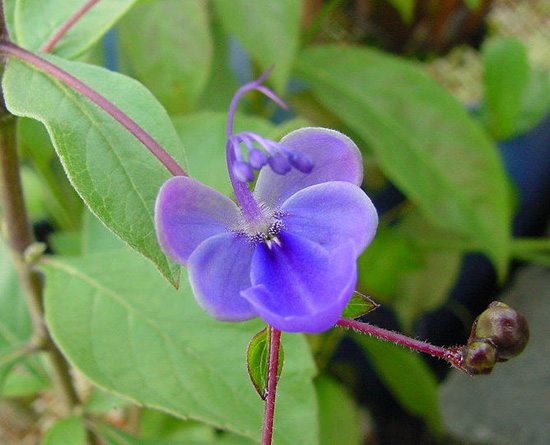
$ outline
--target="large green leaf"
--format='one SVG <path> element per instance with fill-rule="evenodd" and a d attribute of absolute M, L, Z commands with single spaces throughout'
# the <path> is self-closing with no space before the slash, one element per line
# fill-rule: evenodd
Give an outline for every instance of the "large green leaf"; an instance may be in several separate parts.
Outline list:
<path fill-rule="evenodd" d="M 85 4 L 87 0 L 18 0 L 15 9 L 15 35 L 12 36 L 19 45 L 30 50 L 37 50 L 77 11 Z M 54 48 L 53 52 L 66 58 L 73 58 L 81 54 L 99 40 L 123 15 L 138 0 L 101 0 L 96 4 L 68 31 Z"/>
<path fill-rule="evenodd" d="M 136 6 L 121 22 L 118 28 L 120 44 L 128 66 L 128 72 L 142 82 L 149 88 L 170 113 L 186 112 L 193 108 L 205 87 L 211 67 L 213 51 L 207 13 L 207 4 L 202 0 L 167 0 L 146 3 Z"/>
<path fill-rule="evenodd" d="M 435 377 L 429 368 L 418 354 L 397 345 L 364 335 L 356 334 L 355 338 L 373 361 L 379 375 L 402 406 L 412 414 L 423 418 L 434 432 L 441 432 L 441 421 L 438 397 L 438 386 Z"/>
<path fill-rule="evenodd" d="M 167 260 L 157 243 L 153 221 L 154 202 L 159 188 L 171 175 L 155 157 L 125 129 L 109 115 L 87 99 L 61 82 L 30 66 L 16 60 L 10 60 L 6 69 L 3 82 L 6 104 L 12 113 L 40 120 L 46 126 L 67 174 L 73 185 L 89 207 L 106 225 L 129 245 L 154 262 L 159 269 L 173 284 L 177 285 L 179 268 Z M 179 139 L 165 111 L 149 92 L 137 81 L 95 66 L 62 60 L 50 55 L 48 59 L 109 99 L 132 118 L 164 147 L 180 164 L 184 164 L 184 153 Z"/>
<path fill-rule="evenodd" d="M 526 48 L 521 42 L 513 38 L 499 38 L 488 41 L 484 46 L 482 54 L 484 66 L 484 97 L 487 126 L 492 135 L 498 139 L 504 139 L 509 137 L 515 132 L 521 108 L 523 96 L 529 80 L 529 62 Z"/>
<path fill-rule="evenodd" d="M 301 2 L 297 0 L 254 0 L 213 0 L 223 25 L 228 33 L 234 35 L 264 71 L 274 64 L 275 68 L 270 77 L 277 91 L 283 92 L 297 51 L 299 40 L 300 6 Z"/>
<path fill-rule="evenodd" d="M 334 46 L 309 48 L 299 56 L 297 72 L 301 78 L 309 82 L 320 101 L 333 111 L 368 143 L 388 177 L 416 203 L 427 218 L 436 225 L 465 237 L 493 260 L 502 277 L 508 264 L 511 214 L 507 181 L 502 164 L 495 146 L 479 126 L 470 118 L 457 101 L 425 75 L 417 65 L 372 49 Z"/>
<path fill-rule="evenodd" d="M 185 418 L 189 417 L 258 440 L 261 434 L 263 404 L 248 379 L 245 357 L 247 344 L 263 324 L 258 320 L 242 323 L 220 323 L 204 313 L 193 299 L 187 279 L 183 280 L 182 289 L 177 291 L 167 284 L 154 270 L 150 264 L 132 251 L 127 249 L 79 258 L 52 258 L 44 267 L 47 285 L 45 293 L 46 319 L 54 340 L 71 363 L 98 386 L 127 397 L 138 403 L 158 408 Z M 314 368 L 307 344 L 302 335 L 283 335 L 287 358 L 277 397 L 277 416 L 275 420 L 275 444 L 312 444 L 317 442 L 317 407 L 312 381 Z"/>

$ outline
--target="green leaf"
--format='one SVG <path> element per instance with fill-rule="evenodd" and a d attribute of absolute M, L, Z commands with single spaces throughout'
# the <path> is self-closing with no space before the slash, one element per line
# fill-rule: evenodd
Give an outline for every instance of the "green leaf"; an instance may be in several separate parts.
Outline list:
<path fill-rule="evenodd" d="M 159 276 L 148 262 L 132 251 L 127 249 L 77 258 L 52 258 L 44 268 L 46 275 L 45 303 L 47 324 L 57 345 L 72 364 L 98 386 L 131 399 L 136 403 L 158 408 L 183 418 L 190 418 L 258 440 L 261 434 L 263 404 L 251 386 L 246 373 L 245 352 L 248 341 L 259 329 L 262 324 L 259 319 L 244 323 L 224 323 L 212 319 L 199 308 L 192 295 L 187 279 L 182 280 L 181 291 L 176 291 Z M 285 339 L 287 363 L 279 383 L 275 424 L 275 442 L 279 444 L 312 444 L 317 442 L 316 402 L 312 382 L 314 368 L 307 344 L 302 335 L 287 335 Z"/>
<path fill-rule="evenodd" d="M 171 175 L 157 159 L 121 125 L 97 106 L 64 84 L 40 71 L 17 60 L 10 60 L 4 75 L 3 85 L 7 107 L 13 114 L 30 117 L 41 121 L 46 126 L 69 179 L 89 208 L 102 220 L 105 225 L 128 244 L 153 262 L 165 277 L 175 286 L 178 282 L 179 267 L 170 262 L 161 251 L 156 239 L 153 221 L 154 204 L 159 188 Z M 139 83 L 122 75 L 97 67 L 48 56 L 48 59 L 109 99 L 141 126 L 182 165 L 184 161 L 183 148 L 166 113 L 150 93 Z"/>
<path fill-rule="evenodd" d="M 522 98 L 529 80 L 529 63 L 526 49 L 521 42 L 513 38 L 498 38 L 488 41 L 483 47 L 482 56 L 484 67 L 484 98 L 487 126 L 492 135 L 497 139 L 505 139 L 509 137 L 515 132 L 518 118 L 521 110 Z"/>
<path fill-rule="evenodd" d="M 86 209 L 83 216 L 83 222 L 81 242 L 81 250 L 84 255 L 91 254 L 102 253 L 114 250 L 120 250 L 125 248 L 125 244 L 111 232 L 105 226 L 96 216 Z"/>
<path fill-rule="evenodd" d="M 249 376 L 258 394 L 262 400 L 266 400 L 267 394 L 270 354 L 270 338 L 268 330 L 264 328 L 253 337 L 248 346 L 247 351 L 247 367 Z M 282 342 L 279 349 L 278 367 L 277 372 L 277 379 L 281 375 L 284 363 L 284 352 Z"/>
<path fill-rule="evenodd" d="M 23 397 L 35 395 L 50 387 L 49 382 L 39 374 L 31 372 L 23 367 L 18 367 L 7 376 L 2 392 L 2 397 Z"/>
<path fill-rule="evenodd" d="M 414 16 L 414 12 L 416 5 L 416 0 L 387 0 L 399 13 L 403 21 L 407 24 L 411 24 Z"/>
<path fill-rule="evenodd" d="M 213 51 L 207 13 L 207 3 L 201 0 L 169 0 L 137 5 L 121 22 L 118 27 L 120 45 L 128 65 L 128 72 L 149 88 L 170 113 L 184 113 L 193 109 L 206 85 L 211 68 Z"/>
<path fill-rule="evenodd" d="M 68 230 L 77 230 L 80 226 L 80 215 L 82 211 L 82 202 L 70 184 L 56 156 L 55 151 L 44 125 L 34 119 L 20 118 L 17 123 L 17 136 L 18 146 L 26 162 L 30 164 L 42 186 L 42 192 L 44 203 L 53 223 L 57 229 Z"/>
<path fill-rule="evenodd" d="M 379 375 L 395 397 L 404 408 L 412 414 L 425 420 L 433 432 L 437 434 L 442 432 L 441 416 L 438 398 L 438 385 L 435 377 L 420 355 L 397 345 L 366 336 L 357 334 L 353 336 L 372 360 Z"/>
<path fill-rule="evenodd" d="M 173 118 L 174 126 L 184 145 L 188 148 L 186 152 L 189 164 L 189 174 L 194 178 L 227 195 L 232 194 L 232 189 L 228 175 L 225 155 L 226 143 L 227 112 L 214 112 L 206 111 Z M 237 114 L 235 118 L 235 132 L 246 131 L 251 131 L 267 137 L 273 131 L 274 127 L 270 122 L 264 119 Z"/>
<path fill-rule="evenodd" d="M 77 11 L 87 2 L 83 0 L 18 0 L 15 9 L 15 32 L 12 36 L 19 45 L 31 51 L 36 51 Z M 68 31 L 53 49 L 54 53 L 65 58 L 74 58 L 84 52 L 100 39 L 122 16 L 138 0 L 102 0 L 96 4 L 72 27 Z"/>
<path fill-rule="evenodd" d="M 0 357 L 4 357 L 12 353 L 30 339 L 32 331 L 30 318 L 18 280 L 15 270 L 10 260 L 7 248 L 3 240 L 0 236 Z M 0 364 L 0 388 L 4 379 L 11 369 L 14 361 L 10 360 Z M 16 354 L 16 358 L 21 356 Z"/>
<path fill-rule="evenodd" d="M 78 417 L 74 416 L 73 417 L 69 417 L 59 420 L 51 427 L 48 430 L 41 441 L 39 445 L 57 445 L 61 444 L 66 445 L 83 445 L 86 441 L 86 431 L 82 419 Z"/>
<path fill-rule="evenodd" d="M 524 134 L 538 124 L 550 111 L 550 77 L 547 71 L 532 68 L 530 72 L 529 80 L 522 97 L 521 108 L 516 123 L 515 134 Z"/>
<path fill-rule="evenodd" d="M 351 299 L 342 313 L 342 317 L 352 319 L 360 317 L 370 312 L 378 307 L 379 305 L 371 299 L 371 298 L 356 291 L 353 294 Z"/>
<path fill-rule="evenodd" d="M 331 378 L 326 376 L 319 376 L 315 381 L 317 392 L 319 407 L 321 445 L 332 445 L 337 444 L 358 445 L 363 444 L 361 426 L 358 408 L 349 394 L 348 395 L 341 385 Z"/>
<path fill-rule="evenodd" d="M 483 131 L 467 114 L 460 104 L 426 75 L 417 65 L 372 49 L 334 46 L 324 46 L 305 50 L 298 59 L 298 75 L 310 83 L 315 94 L 323 104 L 339 115 L 343 121 L 366 141 L 386 174 L 420 209 L 426 218 L 435 225 L 466 238 L 491 258 L 502 278 L 508 266 L 511 214 L 508 184 L 500 157 L 495 146 Z"/>
<path fill-rule="evenodd" d="M 300 8 L 301 4 L 300 0 L 257 0 L 253 2 L 246 0 L 213 0 L 223 26 L 228 34 L 234 35 L 264 71 L 275 64 L 275 68 L 270 77 L 278 93 L 284 91 L 297 51 L 299 40 Z"/>

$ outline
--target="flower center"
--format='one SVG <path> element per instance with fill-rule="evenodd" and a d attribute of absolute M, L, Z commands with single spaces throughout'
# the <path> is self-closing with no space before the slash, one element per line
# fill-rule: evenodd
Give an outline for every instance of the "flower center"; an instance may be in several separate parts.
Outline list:
<path fill-rule="evenodd" d="M 273 242 L 278 243 L 278 239 L 277 236 L 284 227 L 283 216 L 284 218 L 284 213 L 279 211 L 273 211 L 268 209 L 262 208 L 262 218 L 253 222 L 248 221 L 243 215 L 242 220 L 237 224 L 233 230 L 236 234 L 247 237 L 249 241 L 255 244 L 257 243 L 264 242 L 269 245 Z"/>

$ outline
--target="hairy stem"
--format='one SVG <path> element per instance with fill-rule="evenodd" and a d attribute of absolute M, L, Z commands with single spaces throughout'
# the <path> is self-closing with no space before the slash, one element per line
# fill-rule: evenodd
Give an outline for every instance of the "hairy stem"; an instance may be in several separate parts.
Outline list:
<path fill-rule="evenodd" d="M 463 360 L 461 352 L 461 348 L 447 348 L 433 345 L 429 343 L 408 337 L 404 335 L 369 324 L 349 319 L 341 318 L 337 323 L 338 326 L 349 328 L 361 333 L 365 333 L 378 338 L 389 341 L 396 344 L 443 359 L 459 369 L 463 371 L 462 364 Z"/>
<path fill-rule="evenodd" d="M 59 41 L 75 23 L 79 20 L 96 4 L 101 0 L 89 0 L 80 8 L 60 27 L 56 31 L 43 45 L 40 49 L 41 52 L 50 52 L 53 48 Z"/>
<path fill-rule="evenodd" d="M 265 405 L 264 420 L 262 439 L 262 445 L 271 445 L 273 433 L 274 417 L 276 392 L 276 388 L 278 380 L 279 356 L 281 332 L 278 330 L 270 326 L 269 329 L 270 340 L 269 363 L 268 373 L 267 394 Z"/>
<path fill-rule="evenodd" d="M 110 115 L 133 135 L 175 176 L 187 176 L 187 174 L 177 162 L 162 148 L 158 142 L 154 139 L 132 119 L 119 108 L 103 96 L 74 77 L 65 71 L 42 58 L 10 42 L 0 42 L 0 53 L 13 57 L 26 63 L 41 71 L 50 75 L 86 97 L 93 102 Z"/>

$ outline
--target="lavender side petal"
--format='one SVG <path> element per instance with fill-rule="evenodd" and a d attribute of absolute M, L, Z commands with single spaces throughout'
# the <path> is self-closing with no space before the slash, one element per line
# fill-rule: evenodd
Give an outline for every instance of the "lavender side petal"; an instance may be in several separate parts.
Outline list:
<path fill-rule="evenodd" d="M 358 256 L 372 240 L 376 232 L 378 221 L 378 215 L 369 197 L 358 187 L 350 183 L 333 181 L 311 186 L 297 192 L 282 204 L 281 210 L 285 216 L 283 220 L 285 231 L 308 239 L 317 243 L 330 251 L 351 240 Z"/>
<path fill-rule="evenodd" d="M 264 203 L 271 207 L 278 207 L 293 194 L 302 189 L 312 185 L 330 181 L 344 181 L 357 185 L 361 185 L 363 174 L 362 160 L 359 150 L 353 141 L 346 136 L 334 130 L 323 128 L 306 127 L 292 132 L 285 136 L 279 143 L 291 151 L 300 153 L 308 157 L 313 164 L 313 168 L 309 174 L 293 169 L 283 176 L 279 175 L 267 168 L 262 169 L 258 177 L 255 193 L 259 201 Z"/>
<path fill-rule="evenodd" d="M 168 179 L 162 186 L 157 197 L 155 208 L 155 225 L 158 241 L 164 253 L 178 264 L 185 265 L 193 251 L 205 240 L 212 236 L 227 232 L 229 226 L 237 224 L 239 216 L 238 208 L 230 199 L 213 189 L 189 177 L 179 176 Z"/>
<path fill-rule="evenodd" d="M 231 233 L 226 233 L 211 238 L 202 243 L 192 254 L 188 263 L 189 278 L 194 295 L 199 305 L 212 317 L 222 321 L 244 321 L 258 316 L 256 310 L 240 295 L 240 291 L 251 286 L 250 275 L 250 269 L 255 246 L 244 237 Z"/>
<path fill-rule="evenodd" d="M 280 233 L 279 238 L 280 244 L 272 242 L 270 247 L 265 244 L 258 245 L 252 261 L 251 278 L 253 286 L 241 292 L 242 296 L 247 299 L 265 321 L 272 326 L 283 331 L 316 333 L 330 329 L 340 317 L 353 292 L 357 278 L 356 261 L 356 253 L 351 242 L 344 244 L 330 253 L 319 245 L 306 239 L 286 233 Z"/>

